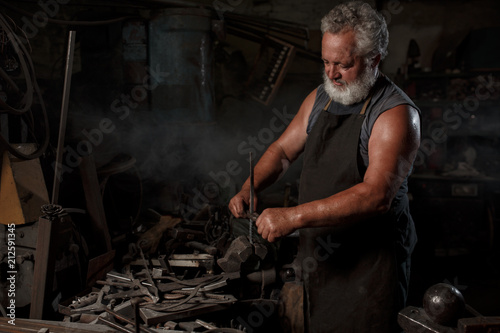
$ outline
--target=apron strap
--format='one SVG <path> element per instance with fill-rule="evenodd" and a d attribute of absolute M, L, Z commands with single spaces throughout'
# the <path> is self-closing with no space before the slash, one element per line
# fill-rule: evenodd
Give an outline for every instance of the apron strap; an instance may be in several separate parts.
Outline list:
<path fill-rule="evenodd" d="M 360 115 L 364 115 L 369 103 L 370 103 L 371 99 L 372 99 L 373 93 L 370 93 L 369 97 L 367 99 L 364 104 L 362 109 L 360 113 Z"/>
<path fill-rule="evenodd" d="M 328 102 L 323 109 L 323 111 L 327 111 L 332 101 L 331 97 Z"/>

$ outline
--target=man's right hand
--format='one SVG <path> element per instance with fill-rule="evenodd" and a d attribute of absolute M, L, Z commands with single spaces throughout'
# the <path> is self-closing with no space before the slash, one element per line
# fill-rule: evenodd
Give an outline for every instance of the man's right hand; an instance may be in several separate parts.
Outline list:
<path fill-rule="evenodd" d="M 248 214 L 250 198 L 250 193 L 249 189 L 244 188 L 231 199 L 228 206 L 234 217 L 239 218 L 247 218 Z M 253 211 L 255 211 L 257 204 L 257 198 L 254 192 L 254 207 Z"/>

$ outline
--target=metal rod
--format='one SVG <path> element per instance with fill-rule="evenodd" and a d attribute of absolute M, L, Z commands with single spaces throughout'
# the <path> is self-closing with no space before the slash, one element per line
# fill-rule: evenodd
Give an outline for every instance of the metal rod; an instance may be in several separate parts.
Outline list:
<path fill-rule="evenodd" d="M 132 320 L 106 307 L 104 310 L 108 313 L 110 314 L 121 321 L 123 321 L 127 323 L 135 326 L 135 321 Z"/>
<path fill-rule="evenodd" d="M 211 324 L 201 320 L 200 319 L 196 319 L 195 322 L 196 323 L 204 327 L 205 328 L 210 330 L 211 329 L 215 329 L 219 328 Z"/>
<path fill-rule="evenodd" d="M 249 153 L 250 174 L 250 204 L 249 211 L 250 209 L 250 214 L 254 213 L 254 178 L 253 165 L 252 152 Z"/>
<path fill-rule="evenodd" d="M 108 320 L 102 317 L 98 317 L 98 320 L 108 326 L 117 330 L 121 332 L 128 333 L 135 333 L 134 331 L 127 329 L 127 328 L 115 323 Z"/>
<path fill-rule="evenodd" d="M 253 165 L 252 152 L 249 153 L 250 175 L 250 191 L 249 218 L 249 240 L 252 245 L 253 243 L 253 221 L 252 217 L 254 212 L 254 176 Z"/>
<path fill-rule="evenodd" d="M 58 202 L 59 190 L 61 173 L 62 159 L 64 151 L 64 145 L 69 99 L 71 84 L 71 78 L 72 74 L 76 31 L 69 31 L 68 47 L 66 59 L 65 77 L 64 82 L 62 103 L 61 110 L 61 114 L 56 159 L 54 167 L 55 171 L 53 186 L 51 204 L 57 204 Z"/>
<path fill-rule="evenodd" d="M 159 297 L 158 290 L 154 281 L 150 273 L 149 268 L 142 249 L 143 248 L 139 247 L 140 254 L 142 259 L 144 268 L 147 278 L 148 282 L 150 283 L 153 290 L 153 296 L 154 294 L 153 301 L 155 303 L 157 303 L 159 301 Z"/>

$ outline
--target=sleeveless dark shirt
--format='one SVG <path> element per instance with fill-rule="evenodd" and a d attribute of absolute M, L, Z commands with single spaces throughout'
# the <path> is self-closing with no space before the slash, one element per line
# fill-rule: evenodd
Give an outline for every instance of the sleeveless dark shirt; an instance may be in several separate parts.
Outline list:
<path fill-rule="evenodd" d="M 359 152 L 365 169 L 368 165 L 369 161 L 368 154 L 368 143 L 372 130 L 374 124 L 377 119 L 382 113 L 399 105 L 409 105 L 414 108 L 420 113 L 419 109 L 409 97 L 385 75 L 381 75 L 377 82 L 379 88 L 374 94 L 366 112 L 366 116 L 361 129 L 360 137 Z M 330 98 L 324 89 L 324 84 L 318 85 L 316 98 L 309 119 L 307 129 L 307 133 L 309 134 L 323 108 L 328 102 Z M 333 114 L 342 115 L 359 113 L 363 105 L 364 101 L 352 105 L 346 106 L 338 103 L 332 102 L 327 111 Z M 408 192 L 407 177 L 403 182 L 396 196 L 399 199 Z"/>

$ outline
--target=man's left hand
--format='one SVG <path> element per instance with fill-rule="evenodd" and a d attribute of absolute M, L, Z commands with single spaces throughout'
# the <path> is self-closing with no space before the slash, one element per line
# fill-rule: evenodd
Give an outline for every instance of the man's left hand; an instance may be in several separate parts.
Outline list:
<path fill-rule="evenodd" d="M 294 212 L 294 208 L 268 208 L 262 212 L 256 222 L 258 232 L 262 237 L 270 242 L 274 242 L 280 238 L 293 233 L 296 229 L 295 225 L 296 225 L 297 216 Z"/>

